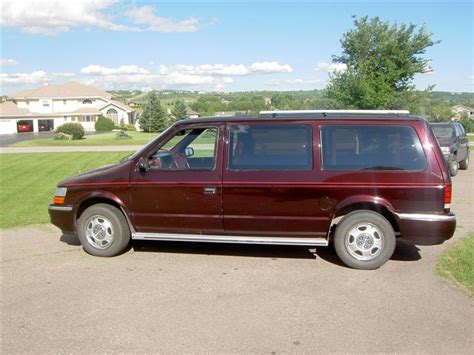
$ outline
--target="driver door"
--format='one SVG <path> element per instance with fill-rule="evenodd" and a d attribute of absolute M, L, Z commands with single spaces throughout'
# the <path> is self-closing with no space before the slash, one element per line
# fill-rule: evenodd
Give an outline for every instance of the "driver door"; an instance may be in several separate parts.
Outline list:
<path fill-rule="evenodd" d="M 160 143 L 144 157 L 147 161 L 148 167 L 146 171 L 136 169 L 131 172 L 131 196 L 132 206 L 131 217 L 137 232 L 163 233 L 204 234 L 218 234 L 223 232 L 222 195 L 222 154 L 223 146 L 222 133 L 223 127 L 219 125 L 190 125 L 183 129 L 179 130 L 166 141 Z"/>

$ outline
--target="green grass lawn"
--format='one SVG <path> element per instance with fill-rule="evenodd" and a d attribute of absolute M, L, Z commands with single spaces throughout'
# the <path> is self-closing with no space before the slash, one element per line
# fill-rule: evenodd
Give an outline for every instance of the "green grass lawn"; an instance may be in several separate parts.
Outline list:
<path fill-rule="evenodd" d="M 474 297 L 474 234 L 470 234 L 470 235 L 454 247 L 441 256 L 436 266 L 437 273 L 443 278 L 456 285 L 467 292 L 472 297 Z"/>
<path fill-rule="evenodd" d="M 88 153 L 66 153 L 0 154 L 0 228 L 5 228 L 24 225 L 49 222 L 48 205 L 51 201 L 56 184 L 62 180 L 75 174 L 79 171 L 85 172 L 96 167 L 116 162 L 130 153 L 124 152 L 108 152 Z"/>
<path fill-rule="evenodd" d="M 27 140 L 13 144 L 12 146 L 23 147 L 63 146 L 103 146 L 126 145 L 143 145 L 145 144 L 159 135 L 159 133 L 155 133 L 135 132 L 131 131 L 127 134 L 132 135 L 132 139 L 120 140 L 115 139 L 116 132 L 110 132 L 97 134 L 87 135 L 82 139 L 69 141 L 63 140 L 55 140 L 52 138 Z"/>
<path fill-rule="evenodd" d="M 469 134 L 468 136 L 468 140 L 471 142 L 474 142 L 474 134 Z"/>

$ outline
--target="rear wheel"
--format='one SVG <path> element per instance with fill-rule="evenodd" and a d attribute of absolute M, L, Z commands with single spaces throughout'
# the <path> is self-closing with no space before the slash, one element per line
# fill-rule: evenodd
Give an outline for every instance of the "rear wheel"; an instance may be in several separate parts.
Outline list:
<path fill-rule="evenodd" d="M 468 154 L 464 160 L 459 163 L 459 169 L 463 170 L 467 170 L 469 165 L 469 152 Z"/>
<path fill-rule="evenodd" d="M 77 230 L 80 241 L 85 251 L 92 255 L 107 257 L 119 255 L 125 250 L 130 241 L 130 229 L 124 216 L 118 208 L 107 204 L 96 204 L 86 209 L 77 221 Z"/>
<path fill-rule="evenodd" d="M 449 160 L 448 164 L 449 170 L 451 176 L 456 176 L 458 172 L 459 164 L 457 160 L 456 156 L 454 156 Z"/>
<path fill-rule="evenodd" d="M 395 249 L 396 242 L 395 233 L 390 223 L 381 215 L 375 212 L 369 211 L 355 211 L 346 215 L 338 225 L 335 232 L 334 245 L 337 254 L 344 264 L 352 268 L 359 269 L 377 269 L 390 259 Z"/>

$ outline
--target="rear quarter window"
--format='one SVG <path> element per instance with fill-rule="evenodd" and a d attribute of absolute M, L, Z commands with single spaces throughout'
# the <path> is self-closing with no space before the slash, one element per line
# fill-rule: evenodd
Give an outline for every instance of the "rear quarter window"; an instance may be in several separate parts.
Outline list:
<path fill-rule="evenodd" d="M 407 126 L 356 125 L 330 125 L 321 127 L 322 153 L 322 170 L 351 171 L 369 170 L 420 171 L 426 169 L 427 163 L 420 140 L 413 127 Z"/>

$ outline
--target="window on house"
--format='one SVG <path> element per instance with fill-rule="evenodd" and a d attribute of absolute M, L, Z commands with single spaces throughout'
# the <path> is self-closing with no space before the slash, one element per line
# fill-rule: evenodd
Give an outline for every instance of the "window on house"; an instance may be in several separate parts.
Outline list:
<path fill-rule="evenodd" d="M 63 105 L 66 105 L 67 103 L 67 101 L 65 100 L 63 100 Z"/>
<path fill-rule="evenodd" d="M 313 165 L 312 150 L 312 130 L 310 126 L 304 125 L 259 125 L 236 125 L 230 127 L 229 162 L 229 168 L 233 170 L 311 170 Z"/>
<path fill-rule="evenodd" d="M 92 104 L 92 100 L 88 99 L 84 99 L 86 100 L 83 100 L 82 104 Z"/>
<path fill-rule="evenodd" d="M 42 106 L 45 107 L 49 107 L 50 105 L 49 100 L 43 100 L 42 102 Z"/>
<path fill-rule="evenodd" d="M 118 119 L 118 114 L 117 110 L 116 110 L 112 108 L 108 109 L 106 113 L 106 117 L 110 119 L 117 125 L 119 124 Z"/>

